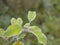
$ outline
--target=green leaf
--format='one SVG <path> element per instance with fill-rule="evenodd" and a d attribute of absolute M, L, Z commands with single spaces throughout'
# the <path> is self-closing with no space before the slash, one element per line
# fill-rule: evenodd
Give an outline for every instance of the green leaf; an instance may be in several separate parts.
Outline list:
<path fill-rule="evenodd" d="M 23 26 L 25 27 L 29 27 L 30 25 L 30 23 L 27 23 Z"/>
<path fill-rule="evenodd" d="M 23 24 L 23 20 L 21 18 L 17 18 L 17 23 L 21 25 Z"/>
<path fill-rule="evenodd" d="M 0 36 L 3 36 L 4 32 L 5 32 L 4 29 L 0 28 Z"/>
<path fill-rule="evenodd" d="M 41 44 L 46 45 L 47 41 L 46 43 L 47 39 L 46 36 L 42 33 L 40 28 L 36 26 L 32 26 L 29 28 L 32 34 L 33 33 L 37 38 L 39 43 L 43 43 Z"/>
<path fill-rule="evenodd" d="M 24 45 L 22 42 L 18 41 L 16 42 L 14 42 L 13 45 Z"/>
<path fill-rule="evenodd" d="M 22 34 L 18 36 L 19 39 L 23 39 L 26 35 L 25 33 Z"/>
<path fill-rule="evenodd" d="M 11 19 L 11 24 L 16 24 L 17 20 L 14 18 Z"/>
<path fill-rule="evenodd" d="M 11 24 L 18 25 L 22 25 L 23 24 L 23 20 L 20 18 L 14 19 L 16 18 L 12 18 L 11 20 Z"/>
<path fill-rule="evenodd" d="M 5 33 L 4 34 L 5 36 L 10 37 L 20 34 L 22 31 L 22 26 L 16 25 L 10 25 L 7 29 Z"/>
<path fill-rule="evenodd" d="M 36 12 L 34 11 L 29 11 L 28 14 L 28 18 L 29 22 L 30 22 L 34 20 L 36 16 Z"/>

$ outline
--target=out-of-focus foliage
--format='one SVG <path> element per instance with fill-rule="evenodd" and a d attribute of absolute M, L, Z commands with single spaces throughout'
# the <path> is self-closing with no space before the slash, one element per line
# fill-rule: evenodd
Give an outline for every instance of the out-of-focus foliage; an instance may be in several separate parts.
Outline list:
<path fill-rule="evenodd" d="M 57 44 L 58 42 L 60 42 L 60 41 L 54 43 L 55 39 L 57 40 L 57 39 L 59 40 L 58 38 L 60 38 L 60 0 L 0 0 L 0 27 L 4 28 L 5 29 L 8 27 L 9 24 L 10 24 L 10 20 L 13 17 L 17 18 L 17 17 L 22 17 L 23 20 L 24 20 L 24 25 L 26 22 L 28 22 L 26 17 L 27 17 L 27 12 L 28 12 L 28 10 L 35 10 L 37 12 L 37 17 L 36 20 L 33 21 L 31 25 L 39 25 L 41 27 L 42 30 L 47 36 L 48 37 L 48 42 L 49 44 L 48 45 L 50 44 L 50 45 L 60 45 L 60 44 Z M 52 43 L 49 43 L 49 42 L 52 42 Z M 54 43 L 54 44 L 53 43 Z"/>
<path fill-rule="evenodd" d="M 2 36 L 5 31 L 3 30 L 5 29 L 0 28 L 0 36 Z"/>
<path fill-rule="evenodd" d="M 17 41 L 18 42 L 14 42 L 13 45 L 25 45 L 21 42 Z"/>

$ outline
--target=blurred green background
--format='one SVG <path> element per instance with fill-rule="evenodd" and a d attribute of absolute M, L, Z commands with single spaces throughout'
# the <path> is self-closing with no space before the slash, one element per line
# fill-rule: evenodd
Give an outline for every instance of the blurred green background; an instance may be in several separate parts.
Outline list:
<path fill-rule="evenodd" d="M 0 0 L 0 28 L 4 28 L 5 29 L 10 25 L 10 21 L 12 17 L 19 18 L 17 17 L 21 17 L 24 21 L 24 25 L 27 21 L 28 23 L 27 15 L 29 10 L 30 11 L 31 10 L 32 11 L 36 11 L 37 15 L 36 19 L 30 24 L 33 25 L 38 25 L 42 30 L 44 34 L 45 32 L 45 34 L 47 37 L 47 42 L 48 44 L 46 45 L 60 45 L 60 0 Z"/>

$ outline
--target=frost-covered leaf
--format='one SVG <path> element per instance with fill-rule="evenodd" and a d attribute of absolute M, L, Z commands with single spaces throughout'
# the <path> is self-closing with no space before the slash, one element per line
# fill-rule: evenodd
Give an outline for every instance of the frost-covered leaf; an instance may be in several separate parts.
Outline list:
<path fill-rule="evenodd" d="M 28 14 L 28 18 L 29 22 L 30 22 L 34 20 L 36 16 L 36 12 L 34 11 L 29 11 Z"/>
<path fill-rule="evenodd" d="M 22 27 L 18 25 L 10 25 L 7 29 L 5 33 L 4 34 L 5 36 L 10 37 L 20 34 L 22 31 Z"/>
<path fill-rule="evenodd" d="M 17 18 L 17 23 L 21 25 L 23 24 L 23 20 L 21 18 Z"/>
<path fill-rule="evenodd" d="M 4 32 L 5 32 L 4 29 L 0 28 L 0 36 L 3 36 Z"/>
<path fill-rule="evenodd" d="M 18 21 L 14 18 L 11 19 L 11 24 L 16 24 L 16 21 Z"/>
<path fill-rule="evenodd" d="M 13 45 L 24 45 L 22 42 L 18 41 L 16 42 L 14 42 Z"/>
<path fill-rule="evenodd" d="M 12 18 L 11 20 L 11 24 L 18 25 L 22 25 L 23 24 L 23 20 L 20 18 L 14 19 L 16 18 Z"/>
<path fill-rule="evenodd" d="M 42 33 L 40 28 L 36 26 L 31 26 L 30 29 L 31 33 L 33 33 L 37 38 L 39 43 L 43 43 L 41 44 L 46 45 L 47 41 L 46 43 L 47 39 L 46 36 Z"/>
<path fill-rule="evenodd" d="M 30 23 L 27 23 L 23 26 L 26 27 L 30 26 Z"/>
<path fill-rule="evenodd" d="M 25 33 L 22 34 L 18 36 L 20 37 L 17 38 L 22 39 L 27 35 Z"/>

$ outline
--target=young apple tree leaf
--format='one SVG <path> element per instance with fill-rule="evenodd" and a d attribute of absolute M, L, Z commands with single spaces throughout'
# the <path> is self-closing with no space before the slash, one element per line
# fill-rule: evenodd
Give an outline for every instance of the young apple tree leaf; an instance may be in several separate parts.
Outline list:
<path fill-rule="evenodd" d="M 34 11 L 29 11 L 28 14 L 28 18 L 29 22 L 30 22 L 34 20 L 36 16 L 36 12 Z"/>
<path fill-rule="evenodd" d="M 14 19 L 16 18 L 12 18 L 11 20 L 11 24 L 18 25 L 22 25 L 23 24 L 23 20 L 20 18 Z"/>
<path fill-rule="evenodd" d="M 11 19 L 11 24 L 16 24 L 16 19 L 14 18 Z"/>
<path fill-rule="evenodd" d="M 17 22 L 20 26 L 21 25 L 23 24 L 23 20 L 21 18 L 17 18 Z"/>
<path fill-rule="evenodd" d="M 18 42 L 14 42 L 13 45 L 25 45 L 20 41 L 16 41 Z"/>
<path fill-rule="evenodd" d="M 10 25 L 7 29 L 5 33 L 4 34 L 5 36 L 10 37 L 20 34 L 22 31 L 22 26 L 16 25 Z"/>
<path fill-rule="evenodd" d="M 26 27 L 30 26 L 30 23 L 27 23 L 23 26 Z"/>
<path fill-rule="evenodd" d="M 40 28 L 36 26 L 32 26 L 29 28 L 32 34 L 33 33 L 37 38 L 39 43 L 43 43 L 41 44 L 46 45 L 47 42 L 45 41 L 47 41 L 46 36 L 42 33 Z"/>
<path fill-rule="evenodd" d="M 22 34 L 18 36 L 19 39 L 23 39 L 26 35 L 25 33 Z"/>

